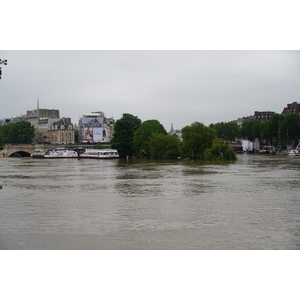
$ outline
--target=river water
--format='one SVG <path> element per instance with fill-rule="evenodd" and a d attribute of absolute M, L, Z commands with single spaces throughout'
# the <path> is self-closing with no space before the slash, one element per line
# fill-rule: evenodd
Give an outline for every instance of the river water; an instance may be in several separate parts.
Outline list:
<path fill-rule="evenodd" d="M 25 158 L 0 158 L 0 206 L 0 249 L 170 249 L 300 249 L 300 158 L 276 155 L 252 155 L 244 154 L 238 156 L 238 161 L 234 163 L 206 163 L 182 160 L 170 161 L 127 159 L 112 160 L 66 159 L 49 160 Z"/>

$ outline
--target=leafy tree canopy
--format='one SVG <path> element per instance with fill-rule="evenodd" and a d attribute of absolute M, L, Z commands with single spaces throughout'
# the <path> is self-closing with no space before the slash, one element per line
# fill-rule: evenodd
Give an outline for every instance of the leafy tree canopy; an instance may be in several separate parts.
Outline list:
<path fill-rule="evenodd" d="M 139 127 L 141 123 L 141 120 L 136 116 L 126 113 L 124 113 L 121 119 L 117 120 L 114 127 L 114 132 L 113 137 L 111 141 L 111 147 L 118 150 L 120 157 L 132 156 L 134 154 L 133 145 L 133 137 L 134 133 Z"/>
<path fill-rule="evenodd" d="M 229 123 L 223 122 L 222 122 L 214 124 L 210 124 L 209 126 L 210 128 L 215 130 L 217 134 L 218 137 L 224 141 L 232 141 L 239 137 L 240 137 L 240 129 L 237 123 L 233 121 L 234 122 L 227 122 Z"/>
<path fill-rule="evenodd" d="M 300 115 L 298 114 L 290 114 L 285 116 L 280 125 L 281 140 L 288 144 L 297 144 L 299 139 L 300 139 Z"/>
<path fill-rule="evenodd" d="M 198 122 L 194 122 L 189 126 L 184 127 L 182 130 L 182 136 L 183 140 L 182 145 L 182 150 L 183 156 L 195 159 L 204 159 L 204 153 L 207 148 L 211 148 L 213 140 L 217 138 L 216 131 L 208 127 L 203 124 Z"/>
<path fill-rule="evenodd" d="M 283 120 L 284 122 L 285 117 L 284 115 L 278 114 L 273 114 L 267 124 L 265 124 L 265 126 L 267 125 L 268 127 L 268 136 L 269 136 L 271 141 L 278 145 L 278 144 L 282 143 L 280 141 L 280 130 Z"/>
<path fill-rule="evenodd" d="M 159 159 L 175 159 L 179 157 L 180 156 L 179 145 L 180 147 L 180 142 L 177 137 L 178 136 L 154 132 L 149 138 L 149 151 L 152 158 Z"/>
<path fill-rule="evenodd" d="M 78 143 L 79 141 L 79 130 L 75 130 L 74 133 L 74 139 L 75 143 Z"/>
<path fill-rule="evenodd" d="M 94 147 L 91 148 L 96 149 L 103 149 L 104 148 L 102 144 L 99 143 L 92 146 Z"/>
<path fill-rule="evenodd" d="M 234 161 L 237 159 L 234 150 L 230 148 L 228 143 L 224 143 L 223 141 L 219 139 L 215 139 L 212 144 L 212 148 L 208 149 L 205 150 L 204 155 L 204 159 L 207 161 Z"/>
<path fill-rule="evenodd" d="M 4 148 L 3 141 L 3 139 L 1 135 L 0 136 L 0 151 Z"/>
<path fill-rule="evenodd" d="M 253 119 L 243 123 L 241 130 L 241 135 L 242 137 L 250 140 L 253 141 L 257 138 L 257 139 L 261 139 L 262 137 L 262 129 L 263 123 L 258 120 L 254 119 Z"/>
<path fill-rule="evenodd" d="M 0 127 L 0 133 L 3 137 L 3 142 L 6 143 L 10 143 L 15 144 L 13 143 L 31 144 L 34 137 L 34 126 L 29 123 L 31 122 L 22 121 L 20 122 L 7 124 Z"/>
<path fill-rule="evenodd" d="M 149 147 L 149 142 L 150 136 L 154 133 L 161 133 L 165 135 L 167 134 L 167 133 L 163 126 L 159 121 L 155 120 L 148 120 L 143 122 L 142 122 L 138 129 L 134 132 L 134 136 L 133 141 L 134 149 L 138 157 L 150 157 L 151 155 Z"/>
<path fill-rule="evenodd" d="M 285 115 L 277 114 L 273 114 L 270 119 L 264 122 L 260 122 L 257 120 L 252 120 L 244 123 L 242 129 L 242 136 L 252 140 L 256 138 L 267 141 L 270 144 L 275 145 L 279 145 L 282 143 L 296 143 L 300 137 L 300 116 L 296 114 Z"/>

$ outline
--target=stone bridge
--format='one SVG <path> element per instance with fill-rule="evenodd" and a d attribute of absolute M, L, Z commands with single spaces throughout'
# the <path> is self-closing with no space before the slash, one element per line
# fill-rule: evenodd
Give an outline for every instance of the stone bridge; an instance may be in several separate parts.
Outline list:
<path fill-rule="evenodd" d="M 16 156 L 21 157 L 30 157 L 30 156 L 34 151 L 36 149 L 36 145 L 26 144 L 17 144 L 13 145 L 11 144 L 7 144 L 9 145 L 5 145 L 4 149 L 1 151 L 0 152 L 0 158 L 3 157 L 12 157 Z M 44 145 L 39 145 L 37 146 L 43 146 L 41 147 L 42 149 Z"/>
<path fill-rule="evenodd" d="M 70 149 L 77 148 L 75 147 L 91 148 L 93 145 L 82 144 L 78 145 L 79 144 L 70 145 L 66 145 L 56 144 L 58 145 L 50 144 L 44 144 L 46 145 L 40 144 L 7 144 L 1 152 L 0 150 L 0 158 L 11 157 L 30 157 L 34 150 L 46 151 L 49 149 L 63 148 Z M 110 144 L 103 144 L 104 148 L 110 148 Z"/>

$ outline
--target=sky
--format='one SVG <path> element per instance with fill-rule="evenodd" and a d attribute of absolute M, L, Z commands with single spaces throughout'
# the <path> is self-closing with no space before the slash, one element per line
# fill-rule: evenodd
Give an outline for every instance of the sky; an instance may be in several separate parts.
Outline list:
<path fill-rule="evenodd" d="M 1 105 L 0 119 L 13 117 L 25 114 L 27 110 L 36 109 L 38 98 L 40 108 L 59 109 L 61 117 L 71 117 L 72 122 L 77 124 L 81 113 L 89 113 L 95 111 L 103 111 L 106 117 L 112 117 L 116 120 L 120 119 L 124 113 L 130 113 L 143 121 L 157 119 L 169 132 L 172 122 L 175 129 L 180 129 L 196 121 L 208 125 L 212 123 L 233 121 L 241 117 L 253 115 L 255 111 L 273 111 L 280 114 L 287 103 L 300 101 L 300 51 L 236 50 L 104 50 L 49 50 L 5 50 L 0 52 L 0 58 L 8 60 L 7 66 L 2 65 L 2 78 L 0 82 L 0 93 Z"/>

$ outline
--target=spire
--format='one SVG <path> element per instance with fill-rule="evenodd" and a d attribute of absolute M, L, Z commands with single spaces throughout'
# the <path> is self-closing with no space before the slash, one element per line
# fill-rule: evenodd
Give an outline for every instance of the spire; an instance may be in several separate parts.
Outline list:
<path fill-rule="evenodd" d="M 174 132 L 173 123 L 171 123 L 171 127 L 170 134 L 173 134 Z"/>

